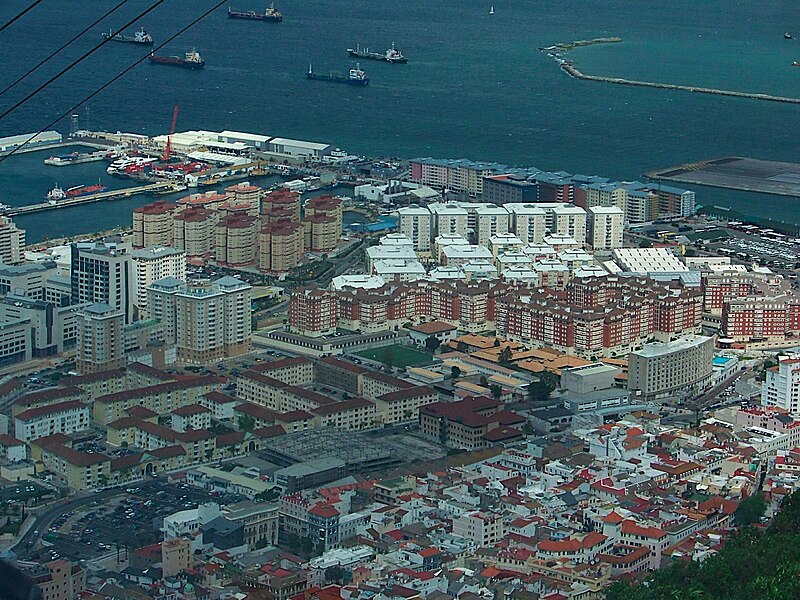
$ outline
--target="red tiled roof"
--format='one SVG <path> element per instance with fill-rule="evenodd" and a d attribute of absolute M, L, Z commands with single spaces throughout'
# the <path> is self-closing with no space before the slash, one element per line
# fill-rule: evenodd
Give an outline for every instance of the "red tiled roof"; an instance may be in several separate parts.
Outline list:
<path fill-rule="evenodd" d="M 24 446 L 25 442 L 19 440 L 13 436 L 6 434 L 0 434 L 0 446 L 11 447 Z"/>
<path fill-rule="evenodd" d="M 108 404 L 128 400 L 144 397 L 144 396 L 155 395 L 172 391 L 182 390 L 212 385 L 220 382 L 215 376 L 201 376 L 199 377 L 191 377 L 178 381 L 171 381 L 151 386 L 126 390 L 119 392 L 98 397 L 96 401 Z"/>
<path fill-rule="evenodd" d="M 301 357 L 291 357 L 280 359 L 275 361 L 265 362 L 252 366 L 251 370 L 262 372 L 267 372 L 284 368 L 293 367 L 299 365 L 310 365 L 313 363 L 309 359 Z"/>
<path fill-rule="evenodd" d="M 212 412 L 209 409 L 199 404 L 195 403 L 195 404 L 186 405 L 175 409 L 171 413 L 183 417 Z"/>
<path fill-rule="evenodd" d="M 457 327 L 448 323 L 441 321 L 432 321 L 427 323 L 423 323 L 410 327 L 409 330 L 425 334 L 432 335 L 439 333 L 452 331 L 457 329 Z"/>
<path fill-rule="evenodd" d="M 185 451 L 183 447 L 179 445 L 173 445 L 147 451 L 147 454 L 161 459 L 175 457 L 185 455 Z"/>
<path fill-rule="evenodd" d="M 594 547 L 602 543 L 608 538 L 604 535 L 596 532 L 589 532 L 581 539 L 573 538 L 562 540 L 544 540 L 539 543 L 538 548 L 543 551 L 550 552 L 573 552 Z"/>
<path fill-rule="evenodd" d="M 282 426 L 278 425 L 271 425 L 273 426 L 264 427 L 252 430 L 252 433 L 257 437 L 265 439 L 285 435 L 286 432 Z"/>
<path fill-rule="evenodd" d="M 332 403 L 324 406 L 320 406 L 311 410 L 311 412 L 317 415 L 324 416 L 346 411 L 369 407 L 374 405 L 372 402 L 364 398 L 352 398 L 352 399 L 340 402 Z"/>
<path fill-rule="evenodd" d="M 245 437 L 245 432 L 241 431 L 233 431 L 228 433 L 223 434 L 216 437 L 216 448 L 234 445 L 240 443 Z"/>
<path fill-rule="evenodd" d="M 140 405 L 136 405 L 126 409 L 125 412 L 132 417 L 135 417 L 139 419 L 146 419 L 158 416 L 158 413 L 152 410 Z"/>
<path fill-rule="evenodd" d="M 34 444 L 42 448 L 45 448 L 55 444 L 64 444 L 69 442 L 70 438 L 66 434 L 60 433 L 56 433 L 51 435 L 42 437 L 35 440 L 31 441 L 31 444 Z"/>
<path fill-rule="evenodd" d="M 14 405 L 19 406 L 29 406 L 43 402 L 47 402 L 63 398 L 81 397 L 85 395 L 85 391 L 75 386 L 61 387 L 47 389 L 35 392 L 31 392 L 23 395 L 14 401 Z"/>
<path fill-rule="evenodd" d="M 63 377 L 59 381 L 60 386 L 79 386 L 84 384 L 110 380 L 125 377 L 126 375 L 125 369 L 115 369 L 80 375 Z"/>
<path fill-rule="evenodd" d="M 241 413 L 250 417 L 268 422 L 273 422 L 279 417 L 279 413 L 263 406 L 247 402 L 240 403 L 234 409 L 234 413 Z"/>
<path fill-rule="evenodd" d="M 370 372 L 369 370 L 359 365 L 331 356 L 320 358 L 319 362 L 356 374 L 365 374 Z"/>
<path fill-rule="evenodd" d="M 664 531 L 655 527 L 647 527 L 641 526 L 633 521 L 627 520 L 622 523 L 621 531 L 625 534 L 642 536 L 649 538 L 660 539 L 668 534 Z"/>
<path fill-rule="evenodd" d="M 437 396 L 437 392 L 432 388 L 428 386 L 415 386 L 383 394 L 377 398 L 384 402 L 391 403 L 411 398 L 430 395 Z"/>
<path fill-rule="evenodd" d="M 319 504 L 307 511 L 312 514 L 321 518 L 332 518 L 341 514 L 332 506 L 324 504 Z"/>
<path fill-rule="evenodd" d="M 276 420 L 286 423 L 298 421 L 307 420 L 313 419 L 314 415 L 302 410 L 296 410 L 285 413 L 279 415 Z"/>
<path fill-rule="evenodd" d="M 108 456 L 98 453 L 86 453 L 77 451 L 60 444 L 55 444 L 46 448 L 46 452 L 54 454 L 62 458 L 71 464 L 78 466 L 86 466 L 103 463 L 111 460 Z"/>
<path fill-rule="evenodd" d="M 89 406 L 78 400 L 72 400 L 68 401 L 29 409 L 17 415 L 16 420 L 26 421 L 34 419 L 47 415 L 83 408 L 89 411 Z"/>
<path fill-rule="evenodd" d="M 202 396 L 212 402 L 219 404 L 228 404 L 238 402 L 240 401 L 236 398 L 218 391 L 210 391 Z"/>

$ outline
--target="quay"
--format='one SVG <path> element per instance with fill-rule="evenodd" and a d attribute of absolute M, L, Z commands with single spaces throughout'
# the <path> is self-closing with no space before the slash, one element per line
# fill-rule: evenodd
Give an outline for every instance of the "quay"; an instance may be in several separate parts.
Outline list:
<path fill-rule="evenodd" d="M 575 79 L 631 86 L 682 91 L 765 101 L 793 104 L 800 104 L 800 98 L 779 96 L 764 93 L 746 92 L 677 84 L 644 81 L 613 77 L 589 75 L 582 72 L 575 66 L 574 62 L 566 59 L 558 53 L 564 53 L 575 48 L 599 44 L 622 42 L 622 38 L 611 37 L 607 38 L 596 38 L 592 40 L 581 40 L 569 43 L 561 43 L 538 49 L 546 53 L 557 62 L 562 70 Z"/>
<path fill-rule="evenodd" d="M 48 202 L 9 208 L 2 212 L 8 216 L 14 216 L 59 209 L 107 200 L 115 200 L 145 193 L 168 193 L 182 191 L 185 186 L 170 182 L 162 182 L 146 185 L 102 192 L 79 197 L 62 200 L 55 203 Z"/>
<path fill-rule="evenodd" d="M 787 196 L 800 197 L 800 164 L 762 160 L 743 157 L 723 157 L 696 162 L 650 171 L 645 175 L 651 180 L 664 180 L 722 188 Z"/>
<path fill-rule="evenodd" d="M 61 156 L 52 156 L 44 160 L 44 164 L 59 167 L 83 164 L 91 162 L 97 162 L 105 160 L 106 156 L 106 151 L 99 151 L 92 153 L 85 153 L 81 154 L 75 153 L 73 155 Z"/>

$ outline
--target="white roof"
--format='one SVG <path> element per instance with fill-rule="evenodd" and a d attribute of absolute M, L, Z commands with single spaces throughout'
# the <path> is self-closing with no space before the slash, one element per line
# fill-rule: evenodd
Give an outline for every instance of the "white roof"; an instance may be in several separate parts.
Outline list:
<path fill-rule="evenodd" d="M 438 280 L 465 279 L 465 273 L 463 269 L 456 267 L 441 266 L 433 269 L 428 273 L 428 277 L 432 279 Z"/>
<path fill-rule="evenodd" d="M 585 215 L 586 211 L 582 208 L 576 205 L 572 204 L 560 204 L 562 205 L 555 206 L 551 209 L 553 213 L 558 214 L 562 214 Z"/>
<path fill-rule="evenodd" d="M 329 147 L 331 144 L 311 142 L 296 140 L 285 138 L 272 138 L 269 143 L 272 145 L 278 145 L 300 147 L 315 150 L 323 150 Z"/>
<path fill-rule="evenodd" d="M 545 212 L 539 205 L 530 203 L 509 203 L 503 205 L 508 211 L 510 213 L 530 215 L 532 214 L 539 215 L 544 215 Z"/>
<path fill-rule="evenodd" d="M 433 213 L 443 215 L 447 214 L 454 215 L 460 215 L 467 216 L 467 210 L 453 202 L 451 203 L 433 203 L 428 205 L 428 209 Z"/>
<path fill-rule="evenodd" d="M 498 255 L 497 259 L 498 263 L 504 265 L 508 264 L 510 265 L 514 264 L 518 265 L 525 264 L 527 265 L 532 264 L 533 261 L 530 256 L 522 252 L 507 252 Z"/>
<path fill-rule="evenodd" d="M 226 130 L 219 133 L 220 137 L 224 137 L 233 138 L 255 142 L 266 142 L 273 138 L 269 136 Z"/>
<path fill-rule="evenodd" d="M 491 260 L 493 257 L 492 253 L 485 246 L 469 245 L 448 245 L 443 248 L 442 251 L 444 255 L 448 260 L 457 259 L 484 259 Z"/>
<path fill-rule="evenodd" d="M 602 277 L 610 274 L 598 265 L 587 265 L 574 270 L 573 272 L 576 277 Z"/>
<path fill-rule="evenodd" d="M 332 290 L 341 290 L 346 287 L 362 289 L 372 289 L 379 288 L 385 285 L 385 281 L 382 277 L 375 275 L 341 275 L 333 278 L 330 286 Z"/>
<path fill-rule="evenodd" d="M 378 260 L 393 259 L 399 259 L 416 260 L 417 256 L 413 249 L 408 246 L 377 245 L 367 248 L 366 252 L 369 258 L 374 261 Z"/>
<path fill-rule="evenodd" d="M 377 275 L 388 275 L 403 274 L 415 276 L 422 278 L 426 274 L 424 266 L 420 262 L 415 260 L 397 259 L 384 259 L 373 262 L 373 269 Z"/>
<path fill-rule="evenodd" d="M 682 262 L 667 248 L 621 248 L 613 250 L 614 259 L 627 271 L 639 273 L 660 272 L 684 272 L 690 269 Z"/>
<path fill-rule="evenodd" d="M 428 208 L 424 207 L 414 206 L 410 206 L 406 207 L 398 208 L 397 212 L 399 216 L 430 216 L 431 214 Z"/>
<path fill-rule="evenodd" d="M 469 241 L 465 238 L 457 234 L 443 234 L 436 237 L 434 242 L 437 246 L 454 245 L 468 245 Z"/>
<path fill-rule="evenodd" d="M 386 246 L 413 246 L 413 242 L 406 235 L 399 233 L 392 233 L 381 237 L 379 241 L 380 244 Z"/>
<path fill-rule="evenodd" d="M 564 272 L 569 271 L 569 268 L 559 261 L 557 260 L 546 260 L 535 263 L 532 268 L 538 272 Z"/>
<path fill-rule="evenodd" d="M 512 233 L 496 233 L 491 236 L 489 240 L 490 244 L 513 244 L 520 245 L 524 244 L 521 239 Z"/>
<path fill-rule="evenodd" d="M 503 278 L 506 280 L 539 281 L 539 274 L 533 270 L 525 267 L 513 266 L 503 271 Z"/>
<path fill-rule="evenodd" d="M 564 234 L 552 234 L 545 236 L 544 243 L 553 246 L 563 246 L 567 245 L 578 246 L 580 245 L 576 239 L 568 235 Z"/>
<path fill-rule="evenodd" d="M 508 211 L 502 206 L 490 205 L 483 206 L 479 206 L 473 211 L 478 215 L 509 215 Z"/>
<path fill-rule="evenodd" d="M 624 216 L 624 212 L 621 208 L 614 206 L 610 206 L 606 207 L 602 206 L 595 206 L 588 209 L 589 212 L 595 214 L 615 214 L 620 216 Z"/>

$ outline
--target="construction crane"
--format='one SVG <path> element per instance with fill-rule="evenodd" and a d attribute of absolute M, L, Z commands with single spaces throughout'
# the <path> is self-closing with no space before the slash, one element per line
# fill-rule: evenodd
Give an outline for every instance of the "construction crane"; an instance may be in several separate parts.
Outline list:
<path fill-rule="evenodd" d="M 167 162 L 170 160 L 172 153 L 172 136 L 174 135 L 179 111 L 179 106 L 176 104 L 174 108 L 173 116 L 170 131 L 164 151 L 161 157 L 162 162 Z"/>

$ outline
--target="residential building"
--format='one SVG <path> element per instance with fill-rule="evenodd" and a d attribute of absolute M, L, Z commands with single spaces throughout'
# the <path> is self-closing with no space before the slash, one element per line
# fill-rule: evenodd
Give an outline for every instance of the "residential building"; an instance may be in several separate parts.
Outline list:
<path fill-rule="evenodd" d="M 623 210 L 615 206 L 606 207 L 602 206 L 593 206 L 588 209 L 588 220 L 587 243 L 596 252 L 616 249 L 622 247 L 624 224 L 624 214 Z"/>
<path fill-rule="evenodd" d="M 15 362 L 24 355 L 27 359 L 58 355 L 66 349 L 74 347 L 77 339 L 81 311 L 87 306 L 83 304 L 65 307 L 42 300 L 34 300 L 19 294 L 15 290 L 7 293 L 0 301 L 0 337 L 3 341 L 0 346 L 3 350 L 2 355 L 8 362 Z M 19 336 L 21 331 L 25 332 L 20 340 Z"/>
<path fill-rule="evenodd" d="M 510 229 L 525 245 L 541 243 L 545 236 L 546 232 L 546 214 L 544 210 L 535 204 L 529 203 L 511 203 L 503 205 L 510 214 L 511 223 Z"/>
<path fill-rule="evenodd" d="M 41 600 L 74 600 L 82 595 L 86 588 L 86 572 L 80 564 L 69 562 L 63 558 L 31 566 L 25 567 L 24 572 L 38 588 Z"/>
<path fill-rule="evenodd" d="M 464 538 L 472 542 L 476 548 L 494 547 L 506 537 L 506 528 L 502 516 L 496 513 L 480 511 L 471 511 L 453 519 L 453 535 Z"/>
<path fill-rule="evenodd" d="M 503 207 L 488 205 L 486 206 L 480 206 L 475 209 L 476 221 L 475 236 L 476 242 L 479 246 L 488 247 L 490 238 L 499 234 L 506 234 L 509 232 L 510 220 L 509 212 Z"/>
<path fill-rule="evenodd" d="M 762 388 L 761 400 L 764 406 L 782 409 L 793 415 L 800 415 L 800 357 L 792 355 L 779 357 L 778 365 L 767 370 L 765 383 Z"/>
<path fill-rule="evenodd" d="M 426 208 L 415 206 L 398 208 L 399 224 L 399 232 L 412 240 L 415 251 L 424 254 L 430 253 L 431 248 L 432 228 L 432 216 L 430 211 Z"/>
<path fill-rule="evenodd" d="M 101 243 L 73 243 L 71 247 L 71 304 L 92 303 L 106 304 L 115 310 L 122 313 L 126 324 L 134 321 L 134 296 L 135 286 L 131 255 L 125 249 L 112 244 L 108 245 Z"/>
<path fill-rule="evenodd" d="M 436 237 L 446 235 L 455 235 L 466 238 L 468 234 L 468 211 L 458 203 L 454 202 L 447 202 L 445 203 L 433 203 L 428 206 L 433 218 L 433 236 Z"/>
<path fill-rule="evenodd" d="M 107 371 L 117 369 L 123 366 L 125 362 L 123 332 L 123 314 L 106 304 L 95 303 L 84 308 L 80 315 L 80 320 L 78 324 L 78 331 L 76 353 L 76 369 L 80 374 L 84 374 Z"/>
<path fill-rule="evenodd" d="M 158 201 L 133 209 L 133 248 L 143 248 L 151 246 L 161 247 L 173 245 L 173 219 L 178 210 L 178 205 L 162 200 Z"/>
<path fill-rule="evenodd" d="M 147 305 L 147 289 L 156 281 L 169 277 L 181 280 L 186 279 L 186 253 L 175 248 L 160 246 L 151 246 L 134 250 L 131 255 L 134 277 L 134 303 L 139 319 L 146 319 L 150 318 Z"/>
<path fill-rule="evenodd" d="M 664 343 L 658 342 L 645 344 L 642 349 L 631 352 L 628 358 L 628 389 L 637 401 L 652 402 L 666 398 L 693 397 L 701 393 L 711 384 L 714 349 L 714 339 L 710 337 L 695 336 Z"/>
<path fill-rule="evenodd" d="M 288 221 L 284 220 L 266 225 L 260 231 L 258 238 L 258 269 L 263 272 L 278 274 L 288 272 L 300 264 L 303 260 L 304 238 L 304 232 L 302 224 L 296 221 Z"/>
<path fill-rule="evenodd" d="M 25 244 L 25 231 L 16 226 L 9 216 L 0 215 L 0 264 L 7 265 L 15 265 L 23 262 L 23 251 Z"/>
<path fill-rule="evenodd" d="M 46 294 L 47 280 L 51 277 L 56 276 L 58 272 L 56 262 L 48 260 L 40 262 L 12 265 L 0 264 L 0 294 L 7 294 L 13 290 L 17 291 L 32 300 L 46 300 Z"/>
<path fill-rule="evenodd" d="M 175 215 L 173 225 L 173 243 L 174 247 L 185 252 L 188 257 L 206 257 L 214 254 L 216 241 L 215 231 L 219 217 L 219 213 L 206 207 L 200 206 L 192 206 Z"/>
<path fill-rule="evenodd" d="M 240 267 L 252 265 L 256 260 L 258 244 L 257 243 L 259 227 L 259 220 L 257 216 L 247 214 L 235 213 L 221 218 L 216 224 L 214 240 L 214 254 L 217 262 L 223 265 L 234 267 Z"/>
<path fill-rule="evenodd" d="M 160 320 L 164 327 L 165 341 L 176 345 L 179 360 L 201 364 L 227 357 L 239 355 L 248 352 L 251 336 L 250 304 L 251 286 L 229 276 L 212 281 L 207 279 L 191 280 L 185 283 L 169 278 L 154 283 L 148 290 L 148 302 L 152 317 Z"/>
<path fill-rule="evenodd" d="M 91 425 L 91 407 L 78 400 L 71 400 L 30 409 L 16 415 L 14 419 L 15 427 L 14 435 L 17 439 L 26 442 L 58 433 L 69 434 L 88 429 Z"/>
<path fill-rule="evenodd" d="M 482 197 L 483 201 L 499 205 L 506 205 L 510 203 L 523 203 L 536 202 L 539 194 L 539 188 L 538 183 L 523 175 L 511 174 L 495 175 L 484 178 L 483 183 Z"/>

